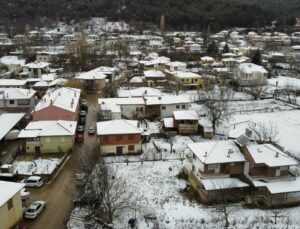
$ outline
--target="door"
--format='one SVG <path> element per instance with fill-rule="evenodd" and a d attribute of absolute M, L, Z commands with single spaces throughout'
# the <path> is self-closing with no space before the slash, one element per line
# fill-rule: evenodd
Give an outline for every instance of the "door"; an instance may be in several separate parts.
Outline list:
<path fill-rule="evenodd" d="M 123 146 L 117 146 L 116 149 L 116 154 L 118 155 L 122 155 L 123 153 Z"/>
<path fill-rule="evenodd" d="M 35 154 L 39 156 L 41 152 L 40 151 L 40 146 L 35 146 Z"/>

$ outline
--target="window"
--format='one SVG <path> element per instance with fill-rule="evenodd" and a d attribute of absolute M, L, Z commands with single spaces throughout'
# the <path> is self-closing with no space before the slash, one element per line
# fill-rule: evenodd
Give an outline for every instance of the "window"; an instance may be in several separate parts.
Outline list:
<path fill-rule="evenodd" d="M 11 104 L 11 105 L 15 103 L 15 101 L 13 100 L 9 100 L 9 104 Z"/>
<path fill-rule="evenodd" d="M 121 135 L 117 135 L 116 138 L 117 141 L 119 141 L 123 140 L 123 136 Z"/>
<path fill-rule="evenodd" d="M 134 151 L 134 147 L 135 149 L 134 145 L 129 145 L 128 147 L 128 151 Z"/>
<path fill-rule="evenodd" d="M 182 105 L 182 109 L 185 109 L 187 107 L 184 105 Z"/>
<path fill-rule="evenodd" d="M 197 155 L 193 154 L 193 159 L 196 160 L 196 156 Z"/>
<path fill-rule="evenodd" d="M 176 105 L 176 109 L 180 109 L 180 105 Z"/>
<path fill-rule="evenodd" d="M 13 209 L 13 199 L 12 198 L 8 200 L 7 205 L 9 211 L 12 207 Z"/>
<path fill-rule="evenodd" d="M 166 106 L 162 106 L 162 110 L 166 110 Z"/>
<path fill-rule="evenodd" d="M 30 100 L 27 99 L 23 100 L 19 99 L 18 101 L 17 99 L 17 104 L 20 105 L 29 105 L 30 104 Z"/>

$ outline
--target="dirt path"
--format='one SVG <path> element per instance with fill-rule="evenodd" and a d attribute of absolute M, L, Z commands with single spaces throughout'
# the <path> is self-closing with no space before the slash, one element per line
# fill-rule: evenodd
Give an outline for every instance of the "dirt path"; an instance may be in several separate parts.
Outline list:
<path fill-rule="evenodd" d="M 79 194 L 76 188 L 75 183 L 75 175 L 77 168 L 77 164 L 79 156 L 85 152 L 85 149 L 87 149 L 93 144 L 97 144 L 96 136 L 88 136 L 87 129 L 91 126 L 96 126 L 97 108 L 97 104 L 91 102 L 87 116 L 86 125 L 85 138 L 83 146 L 76 146 L 73 153 L 65 163 L 55 178 L 53 178 L 51 183 L 45 185 L 39 189 L 30 189 L 31 196 L 27 203 L 29 204 L 35 200 L 45 200 L 47 204 L 46 208 L 38 218 L 34 220 L 25 220 L 20 224 L 27 225 L 31 229 L 61 229 L 66 228 L 66 223 L 72 210 L 74 207 L 72 202 L 73 198 Z"/>

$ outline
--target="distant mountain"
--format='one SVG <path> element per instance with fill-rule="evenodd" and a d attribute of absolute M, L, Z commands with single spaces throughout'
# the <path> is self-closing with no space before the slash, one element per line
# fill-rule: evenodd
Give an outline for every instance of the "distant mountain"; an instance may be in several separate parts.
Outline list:
<path fill-rule="evenodd" d="M 28 23 L 37 23 L 44 24 L 52 20 L 78 20 L 91 17 L 100 16 L 113 20 L 123 19 L 128 21 L 149 22 L 159 24 L 159 19 L 161 15 L 165 16 L 166 25 L 167 29 L 200 29 L 207 28 L 209 23 L 213 29 L 223 28 L 236 26 L 241 27 L 263 26 L 269 24 L 273 20 L 282 17 L 288 17 L 299 14 L 300 4 L 300 0 L 8 0 L 0 0 L 0 24 L 7 26 L 14 24 L 21 23 L 21 25 Z"/>

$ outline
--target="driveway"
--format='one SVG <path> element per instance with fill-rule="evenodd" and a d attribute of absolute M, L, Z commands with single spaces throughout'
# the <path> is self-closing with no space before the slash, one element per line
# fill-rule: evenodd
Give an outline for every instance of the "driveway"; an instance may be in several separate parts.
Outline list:
<path fill-rule="evenodd" d="M 89 110 L 87 115 L 85 137 L 84 144 L 80 146 L 76 144 L 74 151 L 66 161 L 65 164 L 58 173 L 57 176 L 52 179 L 51 183 L 45 184 L 42 188 L 30 189 L 31 194 L 30 198 L 27 202 L 28 205 L 35 200 L 46 200 L 46 208 L 36 220 L 23 220 L 22 224 L 27 225 L 31 229 L 60 229 L 65 227 L 71 212 L 74 207 L 72 201 L 79 193 L 75 185 L 75 174 L 77 171 L 77 165 L 80 157 L 86 150 L 90 149 L 91 145 L 97 144 L 96 136 L 88 136 L 87 132 L 88 126 L 96 126 L 97 116 L 97 103 L 94 101 L 89 102 Z"/>

